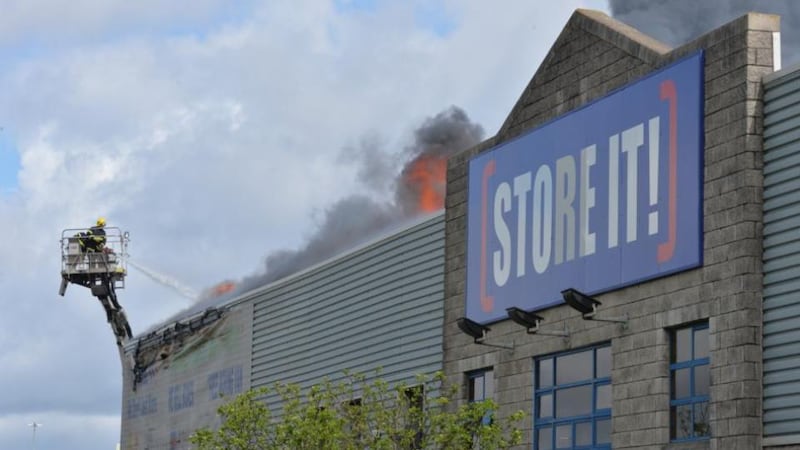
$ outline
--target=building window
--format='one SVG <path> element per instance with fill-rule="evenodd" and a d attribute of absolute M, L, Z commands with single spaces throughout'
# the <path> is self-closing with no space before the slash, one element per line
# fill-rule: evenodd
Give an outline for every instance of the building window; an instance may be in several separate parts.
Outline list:
<path fill-rule="evenodd" d="M 468 373 L 468 398 L 469 402 L 479 402 L 485 400 L 494 398 L 494 379 L 493 370 L 490 368 Z M 487 425 L 492 423 L 492 416 L 491 412 L 488 412 L 483 418 L 482 422 Z"/>
<path fill-rule="evenodd" d="M 710 434 L 708 411 L 710 383 L 709 334 L 708 322 L 676 329 L 671 332 L 671 346 L 670 369 L 671 393 L 670 412 L 671 438 L 677 441 L 709 438 Z"/>
<path fill-rule="evenodd" d="M 468 373 L 468 400 L 471 402 L 475 402 L 493 398 L 494 386 L 493 370 L 490 368 Z"/>
<path fill-rule="evenodd" d="M 611 408 L 612 404 L 611 385 L 611 348 L 609 344 L 535 359 L 534 427 L 535 449 L 540 450 L 571 449 L 611 449 Z"/>

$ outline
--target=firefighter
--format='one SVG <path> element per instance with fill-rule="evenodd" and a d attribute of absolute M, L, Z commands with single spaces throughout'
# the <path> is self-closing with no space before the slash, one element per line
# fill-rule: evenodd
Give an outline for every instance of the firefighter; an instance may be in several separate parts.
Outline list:
<path fill-rule="evenodd" d="M 106 234 L 104 228 L 106 224 L 106 220 L 102 217 L 97 219 L 95 226 L 91 227 L 88 231 L 80 234 L 81 238 L 80 240 L 81 250 L 84 252 L 101 252 L 105 246 L 106 240 Z"/>

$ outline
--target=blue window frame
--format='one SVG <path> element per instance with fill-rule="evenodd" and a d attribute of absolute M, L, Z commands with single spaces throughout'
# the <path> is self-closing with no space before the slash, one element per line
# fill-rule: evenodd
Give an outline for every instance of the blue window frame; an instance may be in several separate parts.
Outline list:
<path fill-rule="evenodd" d="M 708 323 L 704 322 L 690 326 L 674 329 L 671 333 L 670 379 L 671 385 L 670 418 L 671 438 L 675 441 L 697 440 L 709 438 L 710 432 L 708 412 L 710 385 L 709 330 Z"/>
<path fill-rule="evenodd" d="M 472 372 L 467 374 L 468 380 L 468 401 L 472 403 L 494 398 L 494 376 L 492 368 L 487 368 Z M 490 424 L 492 421 L 492 415 L 490 411 L 481 421 L 485 424 Z"/>
<path fill-rule="evenodd" d="M 539 450 L 576 449 L 611 449 L 611 348 L 608 343 L 594 347 L 542 357 L 535 359 L 534 425 L 534 449 Z"/>
<path fill-rule="evenodd" d="M 494 384 L 494 380 L 493 369 L 489 368 L 467 373 L 468 381 L 468 400 L 471 402 L 475 402 L 493 398 Z"/>

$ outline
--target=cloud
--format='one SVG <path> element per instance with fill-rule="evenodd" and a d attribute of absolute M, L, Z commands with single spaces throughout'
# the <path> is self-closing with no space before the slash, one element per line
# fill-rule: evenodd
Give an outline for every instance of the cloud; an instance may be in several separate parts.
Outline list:
<path fill-rule="evenodd" d="M 455 103 L 491 135 L 496 131 L 578 2 L 538 3 L 515 1 L 488 12 L 481 1 L 442 1 L 434 22 L 449 24 L 444 34 L 417 17 L 421 2 L 377 2 L 372 10 L 339 11 L 331 2 L 250 2 L 232 12 L 219 0 L 192 2 L 92 2 L 85 0 L 69 3 L 40 0 L 11 2 L 0 16 L 0 125 L 13 136 L 20 163 L 17 191 L 0 194 L 0 289 L 4 314 L 0 318 L 0 362 L 9 369 L 0 373 L 0 427 L 27 415 L 46 424 L 41 433 L 58 433 L 45 414 L 61 414 L 86 423 L 119 425 L 105 420 L 120 410 L 121 375 L 116 349 L 101 307 L 86 289 L 72 285 L 63 299 L 57 296 L 59 277 L 59 238 L 63 228 L 87 226 L 100 214 L 132 234 L 130 253 L 139 262 L 199 290 L 221 280 L 243 278 L 260 270 L 265 255 L 278 249 L 299 249 L 331 205 L 373 189 L 387 189 L 381 175 L 396 173 L 399 167 L 366 164 L 365 142 L 374 142 L 389 161 L 405 162 L 405 144 L 424 120 Z M 118 294 L 136 333 L 188 306 L 182 297 L 131 269 L 125 289 Z M 0 448 L 20 448 L 17 441 L 0 432 Z M 110 448 L 86 442 L 58 448 Z M 383 201 L 393 198 L 390 193 L 371 197 Z"/>
<path fill-rule="evenodd" d="M 154 0 L 143 0 L 135 2 L 127 2 L 123 0 L 73 0 L 69 2 L 46 0 L 10 0 L 3 3 L 3 13 L 0 17 L 0 49 L 13 50 L 14 46 L 34 45 L 59 47 L 65 43 L 82 43 L 144 33 L 177 33 L 203 30 L 221 21 L 239 19 L 251 9 L 253 2 L 242 0 L 234 7 L 222 0 L 179 0 L 165 3 Z"/>

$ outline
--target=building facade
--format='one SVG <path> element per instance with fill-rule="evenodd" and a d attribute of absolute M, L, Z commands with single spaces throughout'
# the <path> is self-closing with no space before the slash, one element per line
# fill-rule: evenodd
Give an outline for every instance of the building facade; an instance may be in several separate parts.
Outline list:
<path fill-rule="evenodd" d="M 151 333 L 136 337 L 122 352 L 123 374 L 122 449 L 189 449 L 188 437 L 198 428 L 219 426 L 217 407 L 250 388 L 271 387 L 277 382 L 297 384 L 305 389 L 326 379 L 335 382 L 344 378 L 344 370 L 363 374 L 370 380 L 378 376 L 391 383 L 416 384 L 418 374 L 430 374 L 441 370 L 442 329 L 444 273 L 444 216 L 440 213 L 399 228 L 368 244 L 301 272 L 252 291 L 201 312 L 164 324 Z M 281 414 L 278 396 L 269 396 L 265 400 L 277 417 Z"/>
<path fill-rule="evenodd" d="M 772 445 L 797 444 L 798 422 L 777 424 L 798 410 L 761 410 L 786 407 L 787 399 L 776 401 L 761 367 L 774 368 L 770 346 L 762 349 L 765 267 L 777 267 L 772 260 L 762 263 L 763 239 L 771 233 L 763 208 L 772 193 L 764 191 L 764 77 L 779 66 L 779 17 L 751 13 L 674 49 L 597 11 L 575 11 L 496 136 L 448 160 L 446 218 L 444 369 L 449 379 L 462 379 L 463 400 L 490 395 L 500 404 L 500 416 L 519 410 L 528 412 L 522 448 L 754 449 Z M 515 313 L 530 322 L 527 328 L 510 319 Z M 462 331 L 463 317 L 474 325 Z M 779 325 L 765 324 L 765 334 Z"/>
<path fill-rule="evenodd" d="M 579 9 L 570 19 L 496 136 L 448 160 L 445 213 L 421 220 L 349 253 L 139 337 L 124 348 L 123 449 L 189 448 L 186 439 L 197 427 L 218 425 L 215 409 L 226 399 L 249 388 L 289 381 L 307 387 L 328 378 L 336 382 L 346 369 L 368 374 L 380 366 L 387 381 L 413 383 L 416 374 L 441 370 L 461 387 L 461 402 L 494 398 L 500 417 L 525 410 L 523 449 L 800 449 L 800 148 L 800 69 L 780 70 L 779 17 L 752 13 L 673 49 L 601 13 Z M 277 398 L 265 399 L 277 411 Z"/>

